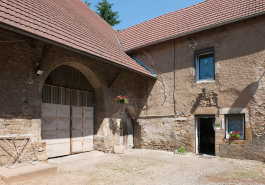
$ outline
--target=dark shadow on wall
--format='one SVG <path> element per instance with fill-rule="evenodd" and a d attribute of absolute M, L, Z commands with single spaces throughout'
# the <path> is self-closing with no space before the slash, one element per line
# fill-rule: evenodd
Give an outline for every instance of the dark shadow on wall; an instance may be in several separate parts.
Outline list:
<path fill-rule="evenodd" d="M 236 93 L 238 97 L 237 98 L 232 105 L 231 108 L 236 108 L 235 107 L 242 109 L 237 111 L 242 111 L 249 103 L 253 98 L 253 97 L 257 91 L 259 87 L 259 83 L 263 76 L 264 76 L 265 72 L 261 75 L 261 76 L 259 80 L 248 85 L 243 91 L 239 91 L 236 89 L 229 89 L 229 93 L 230 92 L 232 91 Z M 228 113 L 235 113 L 231 110 L 233 109 L 230 109 Z"/>
<path fill-rule="evenodd" d="M 139 122 L 136 121 L 138 120 L 133 120 L 133 125 L 134 135 L 133 139 L 134 143 L 134 148 L 136 148 L 140 149 L 142 146 L 143 142 L 141 132 L 142 134 L 142 129 L 140 125 L 139 126 Z"/>
<path fill-rule="evenodd" d="M 113 135 L 121 133 L 120 132 L 120 127 L 117 122 L 116 119 L 110 118 L 109 121 L 109 127 L 111 128 L 109 128 L 112 132 Z"/>
<path fill-rule="evenodd" d="M 237 96 L 237 98 L 231 106 L 231 108 L 238 108 L 237 112 L 241 112 L 249 103 L 253 98 L 259 87 L 259 83 L 263 76 L 264 76 L 265 72 L 261 75 L 261 76 L 259 80 L 250 84 L 242 91 L 240 91 L 235 88 L 230 88 L 227 90 L 222 92 L 222 93 L 229 92 L 231 93 L 232 92 L 236 94 Z M 196 100 L 191 110 L 191 114 L 194 114 L 197 108 L 201 106 L 201 105 L 201 101 L 205 100 L 203 93 L 200 93 L 196 98 Z M 215 102 L 216 100 L 216 105 L 214 106 L 202 106 L 203 107 L 217 107 L 218 109 L 217 94 L 213 93 L 213 98 Z M 230 114 L 234 113 L 233 109 L 230 109 L 228 113 Z M 206 99 L 206 102 L 210 101 Z"/>

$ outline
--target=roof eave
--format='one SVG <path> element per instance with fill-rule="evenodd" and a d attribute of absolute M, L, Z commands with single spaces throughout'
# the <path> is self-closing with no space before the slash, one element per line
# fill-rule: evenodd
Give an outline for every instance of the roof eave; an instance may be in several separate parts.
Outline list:
<path fill-rule="evenodd" d="M 108 60 L 94 55 L 74 48 L 57 42 L 40 36 L 23 30 L 9 25 L 4 23 L 0 22 L 0 28 L 4 28 L 4 29 L 18 33 L 35 39 L 40 40 L 47 43 L 55 45 L 59 47 L 73 51 L 78 53 L 101 61 L 115 66 L 120 67 L 127 70 L 132 71 L 145 76 L 155 79 L 158 79 L 150 73 L 150 75 L 146 74 L 141 72 L 127 67 L 113 62 L 113 61 Z"/>
<path fill-rule="evenodd" d="M 265 11 L 264 11 L 257 13 L 242 17 L 219 23 L 204 27 L 188 32 L 187 32 L 180 34 L 168 37 L 161 39 L 145 44 L 138 46 L 124 51 L 127 53 L 130 53 L 135 50 L 145 47 L 155 44 L 156 44 L 170 40 L 185 36 L 196 33 L 202 31 L 214 28 L 228 24 L 239 21 L 243 20 L 257 16 L 265 14 Z"/>

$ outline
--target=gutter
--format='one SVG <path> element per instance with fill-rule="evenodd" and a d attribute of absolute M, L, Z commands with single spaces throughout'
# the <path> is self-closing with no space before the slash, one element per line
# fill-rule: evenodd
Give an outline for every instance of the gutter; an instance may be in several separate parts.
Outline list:
<path fill-rule="evenodd" d="M 117 39 L 123 51 L 124 51 L 124 49 L 117 34 L 115 33 Z"/>
<path fill-rule="evenodd" d="M 172 36 L 158 40 L 145 44 L 139 46 L 126 50 L 124 51 L 128 53 L 137 49 L 138 49 L 155 44 L 170 40 L 185 36 L 196 33 L 202 31 L 203 31 L 214 28 L 225 25 L 231 23 L 232 23 L 243 20 L 254 17 L 265 14 L 265 11 L 264 11 L 262 12 L 261 12 L 249 15 L 244 17 L 239 17 L 241 18 L 234 19 L 224 22 L 215 24 L 205 27 L 201 28 L 188 32 L 187 32 L 177 35 Z"/>
<path fill-rule="evenodd" d="M 156 77 L 152 75 L 148 75 L 144 73 L 142 73 L 138 71 L 127 67 L 113 62 L 109 60 L 96 56 L 86 52 L 82 51 L 79 50 L 63 44 L 61 44 L 57 42 L 40 36 L 23 30 L 3 23 L 0 23 L 0 28 L 2 28 L 24 35 L 35 39 L 40 40 L 47 43 L 52 44 L 59 47 L 70 50 L 74 52 L 78 53 L 82 55 L 90 57 L 94 59 L 99 60 L 106 63 L 125 69 L 151 78 L 156 79 Z"/>
<path fill-rule="evenodd" d="M 138 59 L 137 57 L 131 56 L 132 60 L 133 59 L 138 63 L 144 68 L 148 71 L 154 76 L 157 77 L 157 74 L 149 67 Z"/>

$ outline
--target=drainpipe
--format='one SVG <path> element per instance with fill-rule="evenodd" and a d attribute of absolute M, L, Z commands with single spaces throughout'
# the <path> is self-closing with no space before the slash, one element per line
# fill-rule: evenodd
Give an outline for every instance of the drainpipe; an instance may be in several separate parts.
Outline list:
<path fill-rule="evenodd" d="M 175 44 L 175 40 L 174 42 L 174 89 L 173 93 L 174 105 L 174 115 L 176 116 L 177 109 L 176 108 L 176 99 L 175 95 L 176 87 L 176 55 Z"/>

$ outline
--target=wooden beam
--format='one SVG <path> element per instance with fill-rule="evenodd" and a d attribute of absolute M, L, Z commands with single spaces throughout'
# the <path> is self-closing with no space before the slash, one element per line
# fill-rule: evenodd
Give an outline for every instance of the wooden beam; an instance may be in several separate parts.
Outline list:
<path fill-rule="evenodd" d="M 35 49 L 37 45 L 36 40 L 37 39 L 29 39 L 31 40 L 27 40 L 27 42 L 31 48 Z"/>
<path fill-rule="evenodd" d="M 123 70 L 124 69 L 118 69 L 115 74 L 115 75 L 109 83 L 108 86 L 109 89 L 120 75 Z"/>
<path fill-rule="evenodd" d="M 36 66 L 36 72 L 40 69 L 41 65 L 45 59 L 48 53 L 52 46 L 53 45 L 47 44 L 45 44 L 42 50 L 42 54 L 39 59 L 36 63 L 37 68 Z"/>

